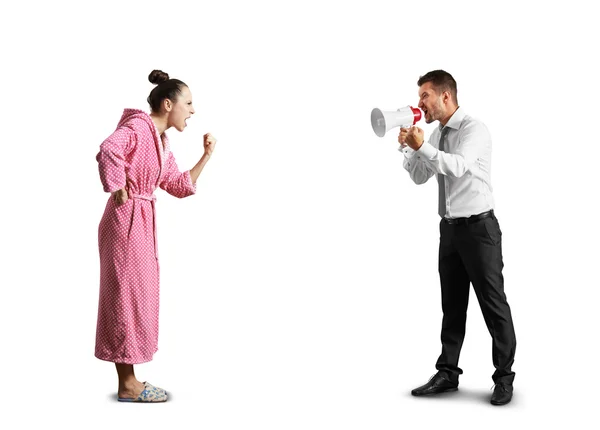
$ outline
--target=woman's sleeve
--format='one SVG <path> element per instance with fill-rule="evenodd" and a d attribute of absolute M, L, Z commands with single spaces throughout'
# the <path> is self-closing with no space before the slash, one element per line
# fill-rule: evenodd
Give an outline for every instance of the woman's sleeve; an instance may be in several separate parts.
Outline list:
<path fill-rule="evenodd" d="M 167 161 L 165 165 L 166 172 L 159 186 L 164 190 L 175 197 L 182 198 L 192 195 L 196 193 L 196 184 L 192 183 L 190 171 L 180 172 L 177 165 L 173 154 L 169 152 Z"/>
<path fill-rule="evenodd" d="M 98 164 L 100 178 L 105 192 L 111 192 L 124 188 L 126 184 L 126 156 L 133 150 L 136 140 L 136 136 L 134 131 L 127 127 L 119 127 L 116 131 L 105 140 L 100 146 L 100 150 L 96 157 Z"/>

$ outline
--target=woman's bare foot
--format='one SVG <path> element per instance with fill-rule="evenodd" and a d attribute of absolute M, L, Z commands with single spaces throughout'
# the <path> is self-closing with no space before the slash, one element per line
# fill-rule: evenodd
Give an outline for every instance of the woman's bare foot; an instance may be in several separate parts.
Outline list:
<path fill-rule="evenodd" d="M 132 380 L 121 383 L 119 383 L 118 397 L 124 399 L 136 399 L 142 392 L 145 388 L 144 384 L 136 379 Z"/>

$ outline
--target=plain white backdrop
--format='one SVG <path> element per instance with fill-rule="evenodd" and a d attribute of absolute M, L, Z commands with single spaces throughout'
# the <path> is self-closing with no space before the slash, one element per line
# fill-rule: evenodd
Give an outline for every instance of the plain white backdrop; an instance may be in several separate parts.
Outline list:
<path fill-rule="evenodd" d="M 598 70 L 595 57 L 600 31 L 587 2 L 505 2 L 492 6 L 478 2 L 323 2 L 213 1 L 30 2 L 3 6 L 1 55 L 2 186 L 0 296 L 0 427 L 20 429 L 51 424 L 66 429 L 126 428 L 150 425 L 165 428 L 254 429 L 540 428 L 545 426 L 589 428 L 596 402 L 598 273 L 597 170 Z M 411 398 L 410 391 L 435 373 L 441 317 L 437 268 L 438 227 L 436 183 L 415 186 L 403 169 L 394 131 L 378 139 L 369 125 L 373 107 L 389 110 L 417 103 L 417 80 L 422 73 L 442 67 L 457 79 L 459 105 L 489 126 L 493 141 L 493 185 L 503 238 L 505 286 L 517 333 L 515 396 L 512 404 L 498 409 L 489 404 L 492 383 L 491 341 L 473 293 L 460 366 L 465 370 L 458 393 L 431 399 Z M 168 131 L 180 169 L 190 169 L 202 154 L 202 135 L 209 131 L 219 140 L 212 158 L 199 179 L 197 195 L 181 201 L 157 190 L 158 231 L 161 272 L 161 321 L 159 351 L 152 362 L 135 367 L 138 378 L 166 388 L 172 396 L 166 404 L 149 406 L 118 404 L 115 366 L 93 357 L 98 293 L 97 227 L 107 198 L 100 184 L 95 157 L 102 140 L 112 133 L 125 106 L 147 109 L 148 75 L 156 67 L 189 84 L 197 111 L 185 132 Z M 434 125 L 420 124 L 428 136 Z"/>

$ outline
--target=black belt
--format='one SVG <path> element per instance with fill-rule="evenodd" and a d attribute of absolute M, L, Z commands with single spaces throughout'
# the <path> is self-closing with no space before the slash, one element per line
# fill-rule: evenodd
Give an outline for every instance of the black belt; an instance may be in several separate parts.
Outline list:
<path fill-rule="evenodd" d="M 471 224 L 480 220 L 493 216 L 494 214 L 493 209 L 485 212 L 475 215 L 469 217 L 459 218 L 443 218 L 443 221 L 448 224 Z"/>

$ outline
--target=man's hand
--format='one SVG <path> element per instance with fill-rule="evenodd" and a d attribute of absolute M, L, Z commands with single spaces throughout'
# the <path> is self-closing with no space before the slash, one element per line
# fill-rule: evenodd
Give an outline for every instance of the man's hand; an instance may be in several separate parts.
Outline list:
<path fill-rule="evenodd" d="M 422 145 L 424 141 L 424 131 L 418 127 L 413 126 L 405 133 L 407 134 L 403 137 L 405 144 L 415 151 L 418 151 Z M 402 136 L 402 131 L 407 129 L 401 129 L 401 138 Z M 400 136 L 399 141 L 400 143 Z"/>
<path fill-rule="evenodd" d="M 407 147 L 406 139 L 409 129 L 410 128 L 400 128 L 400 132 L 398 138 L 398 142 L 401 146 L 403 149 Z"/>

